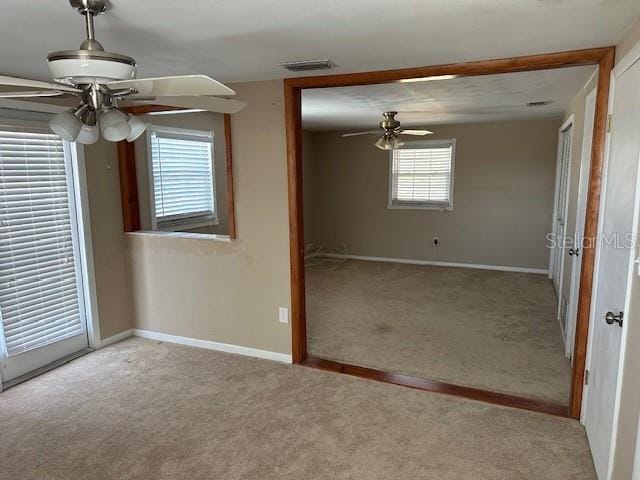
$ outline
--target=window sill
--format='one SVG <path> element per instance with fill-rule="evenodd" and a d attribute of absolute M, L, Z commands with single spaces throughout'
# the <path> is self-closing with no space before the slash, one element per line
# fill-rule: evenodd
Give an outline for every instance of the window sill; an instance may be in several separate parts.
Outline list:
<path fill-rule="evenodd" d="M 453 206 L 424 205 L 406 205 L 390 204 L 386 207 L 390 210 L 401 210 L 405 209 L 412 210 L 427 210 L 445 212 L 454 210 Z"/>
<path fill-rule="evenodd" d="M 224 242 L 232 242 L 232 238 L 228 235 L 195 233 L 183 232 L 155 231 L 149 231 L 141 230 L 143 231 L 127 232 L 127 235 L 146 236 L 170 238 L 196 239 L 199 240 L 210 240 Z"/>
<path fill-rule="evenodd" d="M 167 232 L 169 233 L 184 230 L 188 230 L 197 228 L 210 227 L 217 227 L 219 223 L 216 217 L 212 219 L 208 219 L 201 221 L 182 221 L 168 222 L 164 225 L 159 225 L 157 231 Z"/>

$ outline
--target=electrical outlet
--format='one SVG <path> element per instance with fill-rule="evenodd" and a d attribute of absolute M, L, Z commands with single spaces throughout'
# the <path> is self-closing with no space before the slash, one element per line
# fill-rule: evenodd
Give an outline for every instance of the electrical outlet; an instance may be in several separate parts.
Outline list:
<path fill-rule="evenodd" d="M 434 247 L 437 247 L 439 244 L 439 238 L 437 237 L 433 237 L 433 243 Z"/>
<path fill-rule="evenodd" d="M 286 307 L 279 307 L 279 322 L 284 324 L 288 324 L 289 322 L 289 309 Z"/>

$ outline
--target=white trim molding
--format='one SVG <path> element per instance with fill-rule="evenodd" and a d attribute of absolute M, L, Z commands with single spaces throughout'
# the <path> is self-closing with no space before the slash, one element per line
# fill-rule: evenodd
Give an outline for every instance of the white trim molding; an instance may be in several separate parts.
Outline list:
<path fill-rule="evenodd" d="M 130 337 L 133 335 L 133 329 L 129 329 L 109 337 L 101 340 L 100 344 L 100 348 L 103 348 L 113 344 Z"/>
<path fill-rule="evenodd" d="M 455 162 L 457 138 L 449 138 L 451 139 L 429 140 L 418 140 L 405 142 L 403 146 L 398 149 L 389 151 L 389 161 L 388 200 L 387 209 L 392 210 L 414 209 L 421 210 L 428 210 L 444 212 L 454 210 L 454 186 Z M 448 201 L 445 203 L 438 203 L 432 200 L 411 202 L 403 202 L 395 200 L 393 194 L 394 187 L 393 166 L 394 152 L 404 149 L 422 149 L 437 148 L 440 147 L 451 147 L 449 178 L 449 186 Z"/>
<path fill-rule="evenodd" d="M 313 255 L 314 258 L 320 258 L 324 257 L 329 258 L 347 259 L 369 261 L 418 265 L 434 266 L 453 267 L 499 271 L 525 273 L 541 274 L 548 275 L 548 269 L 540 269 L 525 267 L 473 264 L 452 262 L 421 260 L 415 259 L 393 258 L 342 254 L 318 253 Z"/>
<path fill-rule="evenodd" d="M 287 354 L 257 349 L 242 346 L 203 340 L 151 331 L 138 329 L 133 329 L 132 334 L 139 337 L 154 340 L 212 350 L 229 353 L 286 363 L 292 363 L 292 354 Z"/>
<path fill-rule="evenodd" d="M 180 238 L 200 240 L 211 240 L 223 242 L 230 242 L 232 241 L 229 235 L 217 234 L 207 234 L 183 232 L 157 231 L 149 230 L 138 230 L 140 231 L 126 232 L 125 235 L 130 236 L 149 236 L 161 238 Z"/>
<path fill-rule="evenodd" d="M 134 328 L 124 331 L 102 340 L 100 347 L 103 348 L 123 340 L 132 336 L 153 340 L 183 345 L 234 354 L 287 363 L 292 364 L 292 355 L 229 344 L 179 336 L 158 332 Z"/>
<path fill-rule="evenodd" d="M 86 168 L 86 162 L 84 146 L 78 143 L 68 143 L 72 160 L 71 164 L 73 169 L 74 193 L 77 214 L 82 274 L 83 279 L 82 286 L 84 294 L 87 325 L 87 335 L 90 348 L 99 348 L 102 344 L 100 330 L 99 312 L 97 300 L 97 290 L 95 276 L 95 267 L 88 194 Z"/>

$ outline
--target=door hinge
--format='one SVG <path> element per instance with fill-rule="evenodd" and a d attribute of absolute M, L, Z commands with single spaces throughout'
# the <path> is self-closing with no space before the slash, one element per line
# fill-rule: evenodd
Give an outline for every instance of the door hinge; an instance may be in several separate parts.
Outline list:
<path fill-rule="evenodd" d="M 606 130 L 608 134 L 611 130 L 612 122 L 612 114 L 608 114 L 607 116 L 606 129 Z"/>
<path fill-rule="evenodd" d="M 589 369 L 585 370 L 584 379 L 584 385 L 588 385 L 589 379 Z"/>

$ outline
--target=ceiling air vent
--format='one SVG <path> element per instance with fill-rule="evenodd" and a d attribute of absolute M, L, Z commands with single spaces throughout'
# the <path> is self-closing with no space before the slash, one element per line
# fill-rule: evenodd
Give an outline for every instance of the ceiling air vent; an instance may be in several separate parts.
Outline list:
<path fill-rule="evenodd" d="M 534 108 L 542 107 L 552 104 L 550 103 L 554 103 L 550 100 L 545 100 L 543 101 L 535 101 L 529 102 L 527 103 L 527 107 Z"/>
<path fill-rule="evenodd" d="M 311 71 L 316 70 L 329 69 L 333 67 L 334 63 L 328 59 L 324 59 L 320 60 L 296 61 L 290 62 L 286 62 L 279 65 L 290 71 L 296 72 L 305 71 Z"/>

